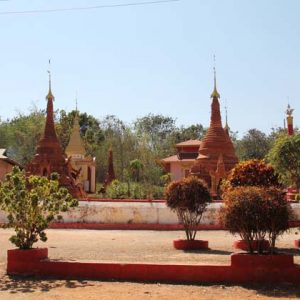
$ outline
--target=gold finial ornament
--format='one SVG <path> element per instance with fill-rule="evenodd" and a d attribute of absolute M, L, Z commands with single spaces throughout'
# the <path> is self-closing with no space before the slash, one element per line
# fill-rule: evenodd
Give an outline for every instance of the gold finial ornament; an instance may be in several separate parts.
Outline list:
<path fill-rule="evenodd" d="M 227 106 L 225 106 L 225 129 L 229 131 L 230 127 L 229 129 L 228 120 L 228 115 Z"/>
<path fill-rule="evenodd" d="M 286 112 L 287 116 L 291 117 L 293 113 L 294 109 L 291 109 L 290 104 L 288 104 Z"/>
<path fill-rule="evenodd" d="M 214 73 L 214 89 L 211 95 L 211 98 L 218 98 L 219 100 L 220 96 L 220 95 L 217 90 L 216 78 L 216 74 L 215 59 L 215 55 L 214 57 L 214 69 L 213 67 Z"/>
<path fill-rule="evenodd" d="M 51 86 L 51 70 L 50 72 L 51 62 L 49 58 L 49 70 L 47 71 L 49 76 L 49 88 L 48 93 L 46 97 L 47 101 L 49 99 L 54 100 L 54 97 L 52 93 Z"/>

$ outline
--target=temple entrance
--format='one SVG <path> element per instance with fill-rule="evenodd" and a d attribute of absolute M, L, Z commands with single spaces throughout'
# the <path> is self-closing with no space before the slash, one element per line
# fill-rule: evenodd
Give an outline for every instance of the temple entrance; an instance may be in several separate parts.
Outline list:
<path fill-rule="evenodd" d="M 90 167 L 88 167 L 88 192 L 91 193 L 91 188 L 92 176 L 92 172 Z"/>

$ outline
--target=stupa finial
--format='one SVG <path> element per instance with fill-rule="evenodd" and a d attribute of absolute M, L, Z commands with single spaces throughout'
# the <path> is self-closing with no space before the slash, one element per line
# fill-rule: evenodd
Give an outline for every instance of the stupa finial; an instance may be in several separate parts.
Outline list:
<path fill-rule="evenodd" d="M 49 69 L 47 70 L 49 78 L 49 86 L 48 93 L 46 97 L 47 100 L 52 99 L 50 100 L 54 100 L 54 97 L 52 93 L 51 86 L 51 61 L 49 58 Z"/>
<path fill-rule="evenodd" d="M 215 54 L 214 57 L 214 65 L 213 69 L 214 73 L 214 89 L 211 95 L 211 98 L 220 98 L 220 95 L 217 90 L 216 75 L 216 68 L 215 63 L 216 65 Z"/>
<path fill-rule="evenodd" d="M 228 115 L 227 104 L 225 106 L 225 130 L 228 130 L 229 131 L 228 119 Z"/>
<path fill-rule="evenodd" d="M 78 113 L 78 94 L 76 90 L 75 103 L 76 113 Z"/>

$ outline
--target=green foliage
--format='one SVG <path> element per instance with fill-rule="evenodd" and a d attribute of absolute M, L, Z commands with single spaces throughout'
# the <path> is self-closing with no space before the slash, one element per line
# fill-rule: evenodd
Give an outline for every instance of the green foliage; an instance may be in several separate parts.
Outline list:
<path fill-rule="evenodd" d="M 25 172 L 16 167 L 14 167 L 11 173 L 7 174 L 5 181 L 1 182 L 0 187 L 0 207 L 7 213 L 8 221 L 8 227 L 14 227 L 15 233 L 9 240 L 19 248 L 24 249 L 30 249 L 39 239 L 44 242 L 47 240 L 45 230 L 48 226 L 48 224 L 59 217 L 59 212 L 65 212 L 71 207 L 77 206 L 78 201 L 71 196 L 65 188 L 60 188 L 58 182 L 58 174 L 53 174 L 50 180 L 45 177 L 33 176 L 26 177 Z"/>
<path fill-rule="evenodd" d="M 45 119 L 43 111 L 39 110 L 34 106 L 30 111 L 30 115 L 25 115 L 20 113 L 14 118 L 12 120 L 1 123 L 0 128 L 0 132 L 3 136 L 1 134 L 1 143 L 4 142 L 1 146 L 7 148 L 9 157 L 24 165 L 30 161 L 34 154 L 36 144 L 42 135 Z"/>
<path fill-rule="evenodd" d="M 289 185 L 296 186 L 299 190 L 300 186 L 300 132 L 292 136 L 284 135 L 279 136 L 276 140 L 267 157 L 274 167 L 276 172 L 279 174 L 280 179 L 284 184 Z"/>
<path fill-rule="evenodd" d="M 299 203 L 300 203 L 300 194 L 296 194 L 295 197 L 295 201 Z"/>
<path fill-rule="evenodd" d="M 131 176 L 134 181 L 139 182 L 141 179 L 142 174 L 141 174 L 144 168 L 144 166 L 140 159 L 133 159 L 135 160 L 130 161 L 129 165 Z"/>
<path fill-rule="evenodd" d="M 239 160 L 262 159 L 265 157 L 269 150 L 271 146 L 271 139 L 264 133 L 256 129 L 250 129 L 242 139 L 236 142 L 236 152 L 239 159 Z"/>
<path fill-rule="evenodd" d="M 175 181 L 170 183 L 166 188 L 165 195 L 166 193 L 167 204 L 172 210 L 176 212 L 180 221 L 184 225 L 186 236 L 188 240 L 194 240 L 196 236 L 197 230 L 196 226 L 200 223 L 203 214 L 209 202 L 211 202 L 211 197 L 207 187 L 205 183 L 201 180 L 196 177 L 190 176 L 179 181 Z"/>
<path fill-rule="evenodd" d="M 225 205 L 220 214 L 222 221 L 227 229 L 233 234 L 239 234 L 241 238 L 247 242 L 248 246 L 249 252 L 253 254 L 252 242 L 257 241 L 258 245 L 267 237 L 269 239 L 271 247 L 269 248 L 272 254 L 274 251 L 276 239 L 286 231 L 289 229 L 289 223 L 292 213 L 289 204 L 285 199 L 285 195 L 282 190 L 271 187 L 266 188 L 253 186 L 241 186 L 234 189 L 228 190 L 224 193 L 223 197 Z M 262 253 L 263 249 L 258 247 L 258 253 Z"/>
<path fill-rule="evenodd" d="M 226 192 L 226 189 L 231 189 L 240 186 L 252 186 L 269 187 L 273 186 L 278 187 L 282 187 L 278 180 L 278 176 L 276 175 L 274 170 L 271 165 L 266 163 L 262 160 L 250 160 L 241 162 L 234 167 L 231 171 L 227 179 L 223 182 L 222 186 L 222 190 Z"/>
<path fill-rule="evenodd" d="M 115 179 L 107 188 L 106 193 L 106 197 L 114 199 L 164 199 L 164 191 L 163 187 L 151 185 L 150 184 L 134 182 L 121 182 Z"/>

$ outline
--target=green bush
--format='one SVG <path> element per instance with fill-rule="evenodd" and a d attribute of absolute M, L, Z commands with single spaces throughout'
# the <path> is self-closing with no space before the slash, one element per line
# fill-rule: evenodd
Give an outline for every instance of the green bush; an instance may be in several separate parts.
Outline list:
<path fill-rule="evenodd" d="M 16 233 L 9 240 L 20 249 L 30 249 L 39 239 L 44 242 L 47 240 L 45 231 L 48 227 L 49 223 L 56 219 L 60 219 L 59 213 L 67 211 L 71 207 L 78 206 L 78 201 L 72 198 L 67 189 L 59 187 L 58 178 L 58 174 L 52 174 L 50 179 L 45 177 L 33 176 L 26 177 L 25 172 L 16 167 L 14 167 L 11 173 L 7 174 L 5 180 L 0 183 L 0 208 L 7 213 L 8 222 L 7 227 L 13 227 Z"/>
<path fill-rule="evenodd" d="M 211 197 L 207 187 L 205 183 L 201 180 L 196 177 L 191 176 L 178 181 L 171 182 L 166 189 L 166 194 L 167 204 L 172 210 L 176 212 L 178 217 L 180 221 L 183 225 L 185 230 L 186 236 L 188 240 L 194 240 L 196 236 L 197 230 L 197 225 L 199 225 L 203 214 L 209 202 L 211 202 Z"/>
<path fill-rule="evenodd" d="M 296 194 L 295 199 L 295 201 L 299 203 L 300 201 L 300 194 Z"/>
<path fill-rule="evenodd" d="M 106 197 L 114 199 L 164 199 L 164 188 L 162 187 L 150 185 L 150 184 L 134 182 L 122 182 L 115 180 L 106 188 Z"/>

